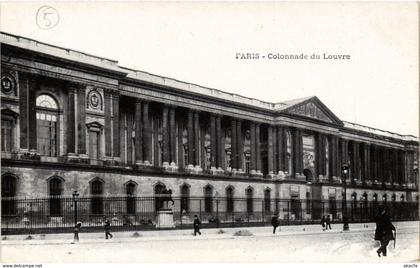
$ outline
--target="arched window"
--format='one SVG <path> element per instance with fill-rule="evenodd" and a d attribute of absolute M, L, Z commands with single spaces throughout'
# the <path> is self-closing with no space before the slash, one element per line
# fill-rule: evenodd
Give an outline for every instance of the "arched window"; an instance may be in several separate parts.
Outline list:
<path fill-rule="evenodd" d="M 136 202 L 135 198 L 136 184 L 133 182 L 128 182 L 125 187 L 126 195 L 126 206 L 127 214 L 129 214 L 134 215 L 136 211 Z"/>
<path fill-rule="evenodd" d="M 162 197 L 163 191 L 166 187 L 164 184 L 160 183 L 159 183 L 154 187 L 155 199 L 155 211 L 160 211 L 164 204 L 163 203 Z"/>
<path fill-rule="evenodd" d="M 63 188 L 62 183 L 62 179 L 55 177 L 56 178 L 51 178 L 49 181 L 49 202 L 50 216 L 54 217 L 58 217 L 62 216 L 62 214 L 61 197 Z"/>
<path fill-rule="evenodd" d="M 190 189 L 189 185 L 185 184 L 181 186 L 181 211 L 182 213 L 186 212 L 189 212 L 189 205 Z"/>
<path fill-rule="evenodd" d="M 249 186 L 246 190 L 247 209 L 248 214 L 249 213 L 253 213 L 253 189 L 250 187 Z"/>
<path fill-rule="evenodd" d="M 234 211 L 234 201 L 233 197 L 234 193 L 234 190 L 232 186 L 230 186 L 226 188 L 226 212 L 230 213 Z"/>
<path fill-rule="evenodd" d="M 268 188 L 264 190 L 264 204 L 265 212 L 271 212 L 271 190 Z"/>
<path fill-rule="evenodd" d="M 16 200 L 15 202 L 14 198 L 16 195 L 17 185 L 17 181 L 15 177 L 7 174 L 8 175 L 3 175 L 1 178 L 1 194 L 2 198 L 1 207 L 1 215 L 4 216 L 11 216 L 16 215 Z"/>
<path fill-rule="evenodd" d="M 91 195 L 91 213 L 94 215 L 99 215 L 103 214 L 103 182 L 99 179 L 97 178 L 92 181 L 90 185 Z"/>
<path fill-rule="evenodd" d="M 311 214 L 312 212 L 311 196 L 310 192 L 306 192 L 306 212 L 307 214 Z"/>
<path fill-rule="evenodd" d="M 204 189 L 205 198 L 204 202 L 205 208 L 205 212 L 209 212 L 208 213 L 213 211 L 213 188 L 209 185 L 207 185 Z"/>
<path fill-rule="evenodd" d="M 58 140 L 58 107 L 57 103 L 51 96 L 43 94 L 37 97 L 36 102 L 36 115 L 37 123 L 36 127 L 37 135 L 37 147 L 39 155 L 48 156 L 57 156 Z"/>

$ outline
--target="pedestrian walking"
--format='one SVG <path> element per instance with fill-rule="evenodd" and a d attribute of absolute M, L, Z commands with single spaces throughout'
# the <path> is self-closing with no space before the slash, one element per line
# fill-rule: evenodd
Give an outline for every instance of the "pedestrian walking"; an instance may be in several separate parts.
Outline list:
<path fill-rule="evenodd" d="M 271 219 L 271 223 L 273 227 L 273 234 L 275 234 L 276 230 L 276 229 L 279 225 L 279 221 L 277 213 L 273 214 L 273 215 Z"/>
<path fill-rule="evenodd" d="M 106 239 L 108 239 L 108 237 L 113 238 L 113 236 L 110 231 L 111 227 L 111 225 L 109 220 L 108 218 L 105 220 L 104 227 Z"/>
<path fill-rule="evenodd" d="M 194 215 L 193 228 L 194 226 L 194 236 L 196 236 L 197 232 L 200 236 L 201 234 L 200 229 L 200 225 L 201 223 L 197 215 Z"/>
<path fill-rule="evenodd" d="M 325 215 L 324 215 L 321 220 L 321 222 L 322 230 L 325 231 L 326 219 Z"/>
<path fill-rule="evenodd" d="M 74 229 L 74 239 L 72 243 L 73 244 L 77 242 L 79 242 L 79 234 L 81 227 L 81 223 L 80 221 L 76 223 Z"/>
<path fill-rule="evenodd" d="M 381 257 L 381 252 L 383 256 L 387 256 L 387 247 L 389 243 L 390 240 L 394 240 L 395 238 L 394 232 L 396 232 L 396 227 L 392 224 L 385 207 L 383 207 L 382 209 L 381 207 L 379 214 L 375 217 L 376 227 L 374 239 L 380 241 L 380 246 L 378 250 L 377 251 L 378 256 Z"/>
<path fill-rule="evenodd" d="M 327 217 L 325 221 L 326 230 L 330 229 L 331 231 L 331 222 L 330 215 L 327 215 Z"/>

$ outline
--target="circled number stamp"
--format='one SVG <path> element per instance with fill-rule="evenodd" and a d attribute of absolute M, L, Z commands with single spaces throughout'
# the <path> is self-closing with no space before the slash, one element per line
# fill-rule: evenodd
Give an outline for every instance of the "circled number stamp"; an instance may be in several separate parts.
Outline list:
<path fill-rule="evenodd" d="M 44 5 L 46 6 L 41 6 L 38 10 L 36 16 L 36 22 L 39 28 L 44 29 L 50 29 L 54 27 L 59 23 L 60 17 L 58 11 L 54 8 L 50 6 Z"/>

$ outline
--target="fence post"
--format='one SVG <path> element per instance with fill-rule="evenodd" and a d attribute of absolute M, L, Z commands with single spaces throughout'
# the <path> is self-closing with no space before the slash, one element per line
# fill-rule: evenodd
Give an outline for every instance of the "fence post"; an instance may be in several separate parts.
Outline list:
<path fill-rule="evenodd" d="M 218 211 L 219 201 L 220 200 L 216 199 L 216 220 L 217 228 L 219 228 L 219 220 Z"/>
<path fill-rule="evenodd" d="M 288 214 L 287 218 L 287 222 L 288 224 L 286 225 L 290 225 L 290 200 L 288 200 L 287 203 L 287 216 Z"/>
<path fill-rule="evenodd" d="M 202 207 L 201 209 L 202 203 L 201 205 L 202 202 L 201 201 L 203 200 L 199 199 L 199 210 L 200 220 L 203 221 L 202 214 Z"/>
<path fill-rule="evenodd" d="M 303 216 L 302 201 L 303 200 L 299 200 L 300 206 L 300 224 L 302 225 Z"/>
<path fill-rule="evenodd" d="M 265 202 L 263 198 L 262 203 L 262 221 L 264 227 L 265 219 Z"/>

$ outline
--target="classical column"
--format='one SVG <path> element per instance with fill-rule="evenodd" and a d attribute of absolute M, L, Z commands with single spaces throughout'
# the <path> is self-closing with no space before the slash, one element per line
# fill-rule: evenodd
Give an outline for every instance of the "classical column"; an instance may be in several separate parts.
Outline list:
<path fill-rule="evenodd" d="M 162 146 L 163 152 L 163 156 L 162 165 L 165 167 L 169 166 L 169 138 L 168 119 L 168 107 L 167 105 L 163 105 L 162 116 L 162 120 L 163 140 L 163 148 Z"/>
<path fill-rule="evenodd" d="M 70 154 L 75 154 L 76 152 L 76 141 L 75 136 L 76 128 L 75 123 L 76 125 L 75 110 L 75 97 L 76 89 L 72 87 L 71 87 L 69 88 L 68 89 L 68 94 L 67 125 L 66 135 L 67 147 L 67 153 Z"/>
<path fill-rule="evenodd" d="M 255 174 L 256 172 L 256 136 L 255 125 L 252 121 L 250 124 L 250 146 L 251 151 L 250 168 L 250 174 Z"/>
<path fill-rule="evenodd" d="M 268 173 L 269 175 L 273 175 L 274 174 L 273 169 L 273 156 L 274 158 L 273 151 L 273 129 L 271 125 L 268 125 L 268 130 L 267 128 L 268 134 L 268 154 L 267 158 L 268 162 Z"/>
<path fill-rule="evenodd" d="M 405 164 L 406 152 L 402 150 L 399 150 L 400 154 L 399 164 L 398 165 L 399 171 L 400 169 L 398 181 L 400 185 L 405 184 L 406 184 L 405 177 Z"/>
<path fill-rule="evenodd" d="M 83 87 L 84 88 L 78 88 L 77 107 L 77 124 L 78 146 L 78 154 L 81 155 L 86 155 L 86 106 L 85 99 L 86 101 L 85 90 L 87 90 Z M 119 101 L 118 95 L 116 95 L 117 101 Z"/>
<path fill-rule="evenodd" d="M 237 133 L 236 120 L 234 119 L 232 119 L 231 124 L 231 163 L 232 171 L 237 171 Z"/>
<path fill-rule="evenodd" d="M 200 167 L 199 157 L 200 145 L 199 126 L 199 113 L 197 110 L 194 114 L 194 128 L 195 146 L 195 163 L 196 167 Z"/>
<path fill-rule="evenodd" d="M 257 173 L 260 174 L 261 174 L 261 151 L 260 134 L 260 123 L 256 123 L 255 127 L 256 143 L 256 163 Z"/>
<path fill-rule="evenodd" d="M 384 180 L 386 183 L 390 183 L 390 168 L 391 164 L 390 155 L 390 149 L 386 147 L 384 147 L 383 159 L 384 167 L 383 165 L 384 175 Z"/>
<path fill-rule="evenodd" d="M 112 96 L 111 94 L 112 104 L 112 136 L 113 154 L 114 160 L 118 160 L 120 156 L 120 131 L 119 124 L 120 126 L 119 107 L 119 95 L 115 94 L 113 94 Z"/>
<path fill-rule="evenodd" d="M 383 151 L 380 145 L 379 147 L 378 145 L 377 150 L 377 161 L 378 165 L 377 168 L 378 176 L 378 180 L 382 183 L 386 182 L 384 180 L 383 163 Z"/>
<path fill-rule="evenodd" d="M 326 175 L 325 174 L 324 169 L 324 161 L 323 161 L 325 156 L 324 137 L 324 135 L 320 133 L 317 133 L 316 138 L 316 147 L 315 145 L 316 151 L 315 159 L 316 157 L 316 169 L 317 169 L 316 173 L 317 177 Z"/>
<path fill-rule="evenodd" d="M 143 102 L 143 123 L 144 127 L 143 128 L 144 132 L 143 136 L 144 138 L 143 142 L 144 156 L 144 164 L 149 165 L 151 164 L 152 158 L 152 132 L 149 115 L 149 102 Z"/>
<path fill-rule="evenodd" d="M 221 118 L 222 117 L 218 116 L 216 118 L 216 136 L 217 140 L 216 144 L 217 148 L 217 167 L 219 170 L 223 170 L 223 154 L 225 143 L 224 144 L 224 139 L 222 139 L 221 119 Z"/>
<path fill-rule="evenodd" d="M 127 163 L 129 164 L 133 164 L 135 163 L 135 159 L 133 159 L 133 148 L 132 143 L 133 123 L 133 113 L 131 109 L 128 110 L 130 111 L 126 113 L 126 130 L 127 128 L 126 137 L 127 159 Z"/>
<path fill-rule="evenodd" d="M 279 126 L 277 128 L 277 152 L 278 150 L 277 164 L 279 172 L 280 175 L 280 173 L 285 171 L 285 152 L 286 148 L 284 140 L 285 139 L 285 135 L 283 127 Z"/>
<path fill-rule="evenodd" d="M 104 108 L 105 122 L 104 126 L 105 142 L 105 155 L 108 159 L 113 157 L 112 156 L 112 103 L 111 105 L 112 99 L 112 94 L 111 90 L 105 88 L 104 93 Z"/>
<path fill-rule="evenodd" d="M 38 79 L 34 78 L 30 78 L 29 81 L 29 100 L 28 104 L 29 108 L 29 112 L 28 116 L 29 122 L 28 126 L 29 128 L 29 150 L 35 152 L 37 151 L 37 134 L 36 103 L 36 93 L 39 89 L 40 85 Z"/>
<path fill-rule="evenodd" d="M 242 120 L 238 119 L 237 121 L 236 119 L 237 131 L 236 130 L 237 138 L 237 166 L 238 172 L 243 172 L 243 159 L 244 155 L 243 148 L 242 127 Z"/>
<path fill-rule="evenodd" d="M 301 175 L 303 174 L 303 154 L 302 135 L 302 130 L 298 129 L 297 130 L 296 134 L 297 142 L 297 169 L 295 173 L 297 173 Z M 325 158 L 325 153 L 324 155 L 324 160 Z"/>
<path fill-rule="evenodd" d="M 178 117 L 178 157 L 178 163 L 177 163 L 179 168 L 182 169 L 186 166 L 183 165 L 187 164 L 188 166 L 188 162 L 184 164 L 184 159 L 183 140 L 183 127 L 184 122 L 183 119 L 183 115 L 182 115 Z"/>
<path fill-rule="evenodd" d="M 28 150 L 29 132 L 28 120 L 29 112 L 28 102 L 29 92 L 29 88 L 28 77 L 23 73 L 19 75 L 19 107 L 20 115 L 19 113 L 20 144 L 20 148 L 24 150 Z"/>
<path fill-rule="evenodd" d="M 194 137 L 193 118 L 193 112 L 190 108 L 190 110 L 188 110 L 188 126 L 187 124 L 188 130 L 188 168 L 193 168 L 194 166 L 195 161 L 194 160 Z"/>
<path fill-rule="evenodd" d="M 143 160 L 143 139 L 142 130 L 143 125 L 142 120 L 142 112 L 141 114 L 142 108 L 142 104 L 140 99 L 136 99 L 135 108 L 135 163 L 138 164 L 142 164 Z"/>
<path fill-rule="evenodd" d="M 177 137 L 176 132 L 175 111 L 175 107 L 171 106 L 169 112 L 169 117 L 170 133 L 169 131 L 170 139 L 170 165 L 174 167 L 176 166 L 176 135 Z"/>
<path fill-rule="evenodd" d="M 365 173 L 364 180 L 365 182 L 370 180 L 370 145 L 366 143 L 364 145 L 365 151 L 365 155 L 364 159 L 365 163 Z"/>
<path fill-rule="evenodd" d="M 210 116 L 210 135 L 211 143 L 210 150 L 211 148 L 210 155 L 210 162 L 211 170 L 216 170 L 216 157 L 217 153 L 216 136 L 216 123 L 215 116 L 216 115 L 212 114 Z"/>

